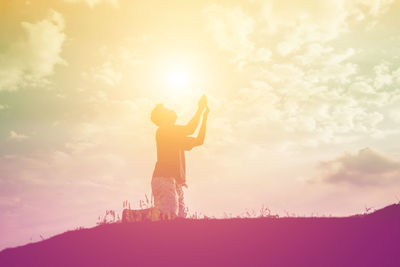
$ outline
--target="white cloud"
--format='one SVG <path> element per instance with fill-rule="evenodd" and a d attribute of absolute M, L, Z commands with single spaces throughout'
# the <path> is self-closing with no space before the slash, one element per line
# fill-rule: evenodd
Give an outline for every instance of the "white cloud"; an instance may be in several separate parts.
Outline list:
<path fill-rule="evenodd" d="M 395 1 L 393 0 L 357 0 L 356 3 L 361 6 L 363 6 L 369 9 L 369 14 L 373 16 L 377 16 L 387 12 L 390 7 L 390 5 Z"/>
<path fill-rule="evenodd" d="M 205 13 L 208 21 L 208 28 L 214 35 L 214 37 L 220 49 L 230 51 L 234 56 L 233 60 L 237 62 L 246 58 L 250 55 L 253 50 L 253 44 L 247 37 L 253 32 L 254 22 L 253 18 L 245 14 L 240 7 L 232 8 L 227 8 L 214 4 L 205 9 Z M 261 51 L 262 55 L 266 52 Z"/>
<path fill-rule="evenodd" d="M 251 7 L 258 12 L 248 12 L 250 7 L 213 5 L 205 11 L 216 43 L 221 50 L 230 52 L 232 60 L 252 85 L 246 88 L 246 95 L 257 95 L 257 98 L 250 100 L 243 93 L 235 100 L 237 109 L 252 119 L 246 119 L 238 115 L 239 124 L 264 130 L 266 124 L 273 125 L 277 136 L 289 142 L 307 144 L 354 142 L 363 137 L 376 138 L 394 130 L 387 122 L 389 118 L 398 121 L 394 98 L 400 93 L 392 87 L 400 80 L 400 71 L 391 69 L 394 64 L 383 63 L 368 69 L 360 57 L 365 57 L 365 52 L 359 43 L 340 39 L 345 34 L 359 27 L 363 28 L 370 20 L 382 18 L 382 14 L 388 11 L 392 1 L 357 1 L 331 0 L 325 1 L 309 0 L 298 3 L 283 1 L 252 1 Z M 268 88 L 260 89 L 254 82 L 268 84 Z M 268 131 L 259 130 L 264 133 L 264 142 L 268 142 Z M 265 48 L 264 56 L 254 56 Z M 275 99 L 273 103 L 264 102 L 266 98 Z M 269 114 L 263 113 L 268 105 Z M 237 19 L 232 19 L 232 14 L 236 14 Z M 241 26 L 235 25 L 242 20 Z M 388 102 L 394 103 L 388 108 Z M 241 88 L 236 89 L 243 92 Z"/>
<path fill-rule="evenodd" d="M 10 131 L 9 136 L 9 140 L 21 141 L 29 138 L 28 136 L 23 134 L 19 134 L 14 131 Z"/>
<path fill-rule="evenodd" d="M 76 3 L 83 2 L 90 6 L 92 8 L 101 3 L 106 3 L 110 4 L 116 8 L 119 7 L 119 1 L 117 0 L 64 0 L 65 2 L 70 3 Z"/>
<path fill-rule="evenodd" d="M 395 74 L 395 72 L 393 76 L 391 72 L 390 74 L 390 69 L 388 65 L 384 63 L 382 63 L 374 67 L 375 75 L 375 77 L 374 86 L 378 89 L 382 88 L 384 86 L 391 85 L 393 82 L 393 77 Z"/>
<path fill-rule="evenodd" d="M 336 39 L 340 34 L 350 31 L 349 22 L 356 20 L 362 20 L 369 16 L 373 17 L 374 19 L 388 11 L 394 0 L 385 0 L 381 1 L 373 0 L 355 0 L 351 1 L 343 0 L 328 0 L 324 1 L 314 0 L 307 0 L 299 3 L 288 0 L 274 0 L 266 2 L 260 1 L 256 1 L 261 4 L 262 16 L 266 23 L 266 28 L 271 36 L 279 36 L 276 49 L 281 55 L 285 56 L 297 51 L 305 44 L 316 42 L 323 43 Z M 371 27 L 368 23 L 366 28 Z"/>
<path fill-rule="evenodd" d="M 295 61 L 302 65 L 308 65 L 316 62 L 320 62 L 322 58 L 326 56 L 326 55 L 330 55 L 333 51 L 333 47 L 327 47 L 319 43 L 312 43 L 308 45 L 307 45 L 303 53 L 299 54 L 294 57 Z"/>
<path fill-rule="evenodd" d="M 368 148 L 364 148 L 355 154 L 351 154 L 347 153 L 333 160 L 319 163 L 318 169 L 322 172 L 321 180 L 328 183 L 345 183 L 355 185 L 373 185 L 382 184 L 380 185 L 398 183 L 400 175 L 400 161 L 396 159 L 393 159 L 384 154 Z"/>
<path fill-rule="evenodd" d="M 363 81 L 359 81 L 361 82 L 356 82 L 351 84 L 348 89 L 348 93 L 352 95 L 354 98 L 367 104 L 374 104 L 378 106 L 382 106 L 389 102 L 388 101 L 390 96 L 390 95 L 385 92 L 377 92 L 372 86 L 367 83 Z"/>
<path fill-rule="evenodd" d="M 305 44 L 309 43 L 318 42 L 324 43 L 330 40 L 334 39 L 347 30 L 347 25 L 346 20 L 348 13 L 343 1 L 335 1 L 331 0 L 325 1 L 311 0 L 305 1 L 300 4 L 287 0 L 282 1 L 272 1 L 264 4 L 263 9 L 263 17 L 270 35 L 278 35 L 277 50 L 281 55 L 285 56 L 297 51 Z"/>
<path fill-rule="evenodd" d="M 92 68 L 91 73 L 94 80 L 98 80 L 103 82 L 110 86 L 114 86 L 118 84 L 122 78 L 122 74 L 120 72 L 116 71 L 111 62 L 104 62 L 100 67 Z"/>
<path fill-rule="evenodd" d="M 264 47 L 262 47 L 257 49 L 252 57 L 252 61 L 259 62 L 269 62 L 271 58 L 272 53 L 271 50 Z"/>
<path fill-rule="evenodd" d="M 398 69 L 392 72 L 393 76 L 393 77 L 398 85 L 400 85 L 400 66 Z"/>
<path fill-rule="evenodd" d="M 20 87 L 26 85 L 38 85 L 47 83 L 45 78 L 54 73 L 54 66 L 58 64 L 65 64 L 66 62 L 62 59 L 60 55 L 65 38 L 64 27 L 64 21 L 62 15 L 51 9 L 47 18 L 35 23 L 25 22 L 21 22 L 22 29 L 26 35 L 24 40 L 10 46 L 13 48 L 5 54 L 0 54 L 0 90 L 16 90 Z"/>

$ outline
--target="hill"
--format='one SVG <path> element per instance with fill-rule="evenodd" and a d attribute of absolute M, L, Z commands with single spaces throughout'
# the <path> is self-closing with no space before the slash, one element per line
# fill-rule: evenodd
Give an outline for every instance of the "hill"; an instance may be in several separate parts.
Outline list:
<path fill-rule="evenodd" d="M 400 204 L 395 204 L 367 215 L 338 218 L 329 217 L 317 218 L 266 218 L 244 219 L 210 219 L 192 220 L 184 219 L 172 221 L 105 224 L 89 229 L 84 229 L 66 232 L 43 241 L 19 247 L 6 249 L 0 252 L 0 266 L 98 266 L 259 266 L 400 266 Z"/>

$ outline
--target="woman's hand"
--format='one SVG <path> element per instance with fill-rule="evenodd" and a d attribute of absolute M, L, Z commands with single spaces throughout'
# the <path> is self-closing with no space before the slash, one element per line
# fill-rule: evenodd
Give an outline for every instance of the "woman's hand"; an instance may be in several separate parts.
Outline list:
<path fill-rule="evenodd" d="M 201 111 L 202 110 L 207 106 L 207 98 L 205 94 L 203 94 L 199 100 L 198 103 L 198 107 Z"/>
<path fill-rule="evenodd" d="M 204 115 L 202 116 L 207 117 L 210 111 L 209 106 L 208 108 L 208 104 L 205 108 Z"/>

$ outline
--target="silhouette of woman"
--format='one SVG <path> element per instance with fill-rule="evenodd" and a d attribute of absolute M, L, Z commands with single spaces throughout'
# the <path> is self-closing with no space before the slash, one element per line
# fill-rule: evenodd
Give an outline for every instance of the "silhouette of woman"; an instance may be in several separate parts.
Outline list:
<path fill-rule="evenodd" d="M 163 218 L 170 217 L 186 217 L 186 212 L 184 202 L 183 186 L 187 187 L 186 182 L 185 155 L 184 151 L 191 150 L 193 147 L 202 145 L 205 137 L 207 120 L 209 112 L 206 95 L 203 95 L 198 102 L 198 107 L 197 111 L 191 120 L 185 125 L 174 125 L 177 119 L 177 115 L 175 111 L 167 108 L 161 104 L 156 105 L 151 114 L 151 119 L 158 128 L 156 132 L 157 159 L 152 178 L 151 184 L 155 207 L 159 210 Z M 199 124 L 203 112 L 202 123 L 197 137 L 188 137 L 195 132 Z"/>

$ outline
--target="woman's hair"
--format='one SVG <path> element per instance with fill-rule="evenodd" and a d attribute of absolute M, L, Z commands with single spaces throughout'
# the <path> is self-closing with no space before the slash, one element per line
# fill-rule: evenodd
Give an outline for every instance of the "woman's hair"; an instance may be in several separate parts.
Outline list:
<path fill-rule="evenodd" d="M 174 124 L 177 119 L 177 115 L 175 111 L 166 107 L 162 104 L 157 104 L 151 113 L 151 120 L 158 126 L 162 125 L 163 124 Z"/>
<path fill-rule="evenodd" d="M 154 124 L 158 126 L 161 124 L 163 115 L 165 113 L 165 109 L 166 109 L 163 104 L 157 104 L 154 108 L 151 113 L 151 119 Z"/>

